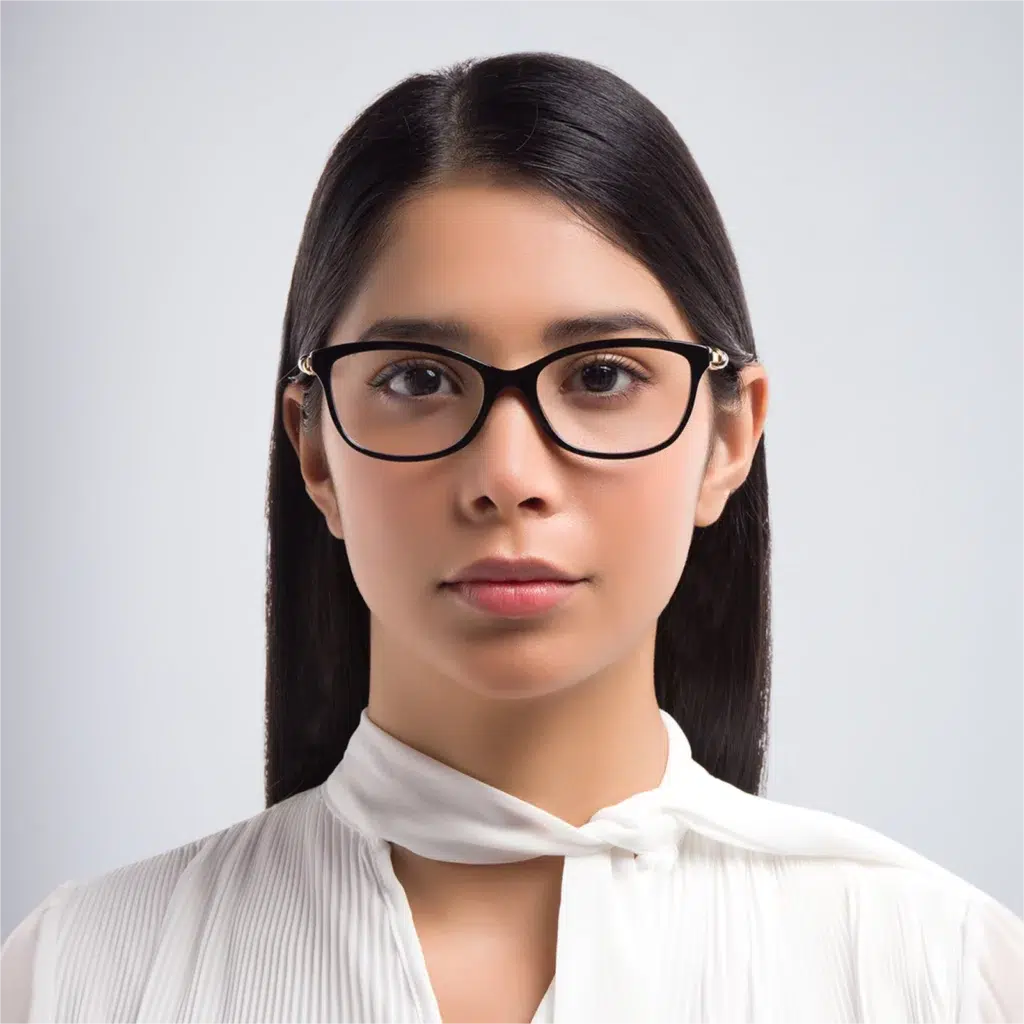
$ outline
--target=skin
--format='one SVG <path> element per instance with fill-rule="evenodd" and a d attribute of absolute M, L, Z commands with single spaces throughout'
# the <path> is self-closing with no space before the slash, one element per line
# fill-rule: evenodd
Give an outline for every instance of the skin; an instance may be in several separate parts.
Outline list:
<path fill-rule="evenodd" d="M 580 826 L 601 809 L 659 784 L 667 761 L 667 739 L 654 694 L 655 624 L 681 577 L 694 527 L 711 524 L 748 474 L 767 414 L 768 380 L 762 365 L 742 369 L 742 399 L 716 417 L 705 373 L 687 426 L 674 444 L 648 457 L 623 460 L 590 459 L 563 450 L 541 432 L 521 397 L 509 390 L 498 398 L 480 434 L 463 450 L 436 461 L 399 463 L 373 459 L 353 450 L 337 432 L 325 407 L 316 434 L 300 431 L 301 389 L 290 383 L 283 396 L 283 417 L 309 493 L 334 537 L 345 540 L 353 574 L 370 612 L 370 719 L 410 746 Z M 398 213 L 395 234 L 355 298 L 336 323 L 328 344 L 354 339 L 372 322 L 387 315 L 463 319 L 475 330 L 465 352 L 501 367 L 517 367 L 546 353 L 540 334 L 554 318 L 631 309 L 654 317 L 678 340 L 697 340 L 683 314 L 650 271 L 544 193 L 473 181 L 448 184 L 410 200 Z M 562 858 L 550 857 L 503 865 L 462 865 L 431 861 L 394 846 L 392 864 L 408 896 L 444 1019 L 529 1020 L 553 975 Z M 587 580 L 565 604 L 543 617 L 518 621 L 482 616 L 437 585 L 467 563 L 490 555 L 543 557 Z M 617 337 L 658 337 L 632 328 Z"/>

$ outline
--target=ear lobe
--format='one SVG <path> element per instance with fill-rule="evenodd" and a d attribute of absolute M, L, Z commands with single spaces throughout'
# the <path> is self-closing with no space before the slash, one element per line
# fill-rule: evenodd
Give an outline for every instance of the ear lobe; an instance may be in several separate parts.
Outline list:
<path fill-rule="evenodd" d="M 343 539 L 340 511 L 328 463 L 320 435 L 303 427 L 301 414 L 303 393 L 299 386 L 291 383 L 284 391 L 282 414 L 285 428 L 297 457 L 306 492 L 310 499 L 323 515 L 328 529 L 336 539 Z"/>
<path fill-rule="evenodd" d="M 762 434 L 767 411 L 768 383 L 764 368 L 759 364 L 752 364 L 741 371 L 742 388 L 739 404 L 735 411 L 726 410 L 717 419 L 709 458 L 707 462 L 695 513 L 695 526 L 711 525 L 719 519 L 729 499 L 746 479 Z"/>
<path fill-rule="evenodd" d="M 300 462 L 307 493 L 314 504 L 323 515 L 328 529 L 336 539 L 343 539 L 340 510 L 332 478 L 322 453 L 308 450 L 313 446 L 304 442 L 305 450 Z"/>
<path fill-rule="evenodd" d="M 330 533 L 336 540 L 343 541 L 344 537 L 339 514 L 336 511 L 334 515 L 325 513 L 325 522 Z"/>
<path fill-rule="evenodd" d="M 699 527 L 710 526 L 719 519 L 730 496 L 734 493 L 733 489 L 715 482 L 706 476 L 699 495 L 694 518 L 694 525 Z"/>
<path fill-rule="evenodd" d="M 328 531 L 338 540 L 344 540 L 340 511 L 331 478 L 329 476 L 318 481 L 306 480 L 306 491 L 313 503 L 323 515 Z"/>

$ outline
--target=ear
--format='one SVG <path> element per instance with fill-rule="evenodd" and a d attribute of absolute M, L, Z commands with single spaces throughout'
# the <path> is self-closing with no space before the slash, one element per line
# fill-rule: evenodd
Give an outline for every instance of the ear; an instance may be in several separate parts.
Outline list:
<path fill-rule="evenodd" d="M 303 388 L 297 383 L 292 382 L 287 385 L 282 397 L 282 416 L 285 429 L 298 458 L 307 493 L 324 516 L 328 529 L 335 538 L 342 540 L 343 536 L 340 511 L 327 459 L 323 447 L 322 430 L 312 430 L 302 425 Z M 318 423 L 322 426 L 326 420 L 322 414 Z"/>
<path fill-rule="evenodd" d="M 730 496 L 745 481 L 762 434 L 767 413 L 769 390 L 766 370 L 760 363 L 740 368 L 739 379 L 741 389 L 735 406 L 718 411 L 715 418 L 711 448 L 695 512 L 695 526 L 707 526 L 718 520 Z"/>

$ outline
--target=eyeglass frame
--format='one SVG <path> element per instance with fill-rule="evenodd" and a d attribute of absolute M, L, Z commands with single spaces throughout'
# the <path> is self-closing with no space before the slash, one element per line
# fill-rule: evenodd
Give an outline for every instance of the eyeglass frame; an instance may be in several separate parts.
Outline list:
<path fill-rule="evenodd" d="M 510 369 L 499 368 L 468 355 L 432 343 L 378 340 L 339 343 L 321 348 L 302 356 L 286 380 L 297 381 L 304 376 L 319 379 L 325 394 L 333 423 L 342 437 L 353 449 L 371 457 L 394 462 L 430 461 L 450 455 L 469 445 L 480 431 L 497 397 L 509 388 L 519 391 L 545 434 L 564 450 L 591 458 L 620 459 L 644 457 L 666 448 L 679 437 L 691 416 L 700 382 L 706 370 L 719 371 L 729 365 L 731 357 L 720 348 L 689 341 L 640 338 L 623 338 L 579 343 L 557 350 L 521 367 Z M 546 366 L 569 355 L 615 347 L 645 347 L 678 353 L 688 360 L 691 370 L 690 395 L 679 426 L 667 440 L 656 446 L 631 453 L 598 453 L 576 448 L 559 437 L 543 412 L 537 390 L 538 377 Z M 439 452 L 426 455 L 388 455 L 363 448 L 346 435 L 336 411 L 330 382 L 332 365 L 343 356 L 371 350 L 420 352 L 451 358 L 468 365 L 479 373 L 484 382 L 484 395 L 480 410 L 474 422 L 460 441 Z"/>

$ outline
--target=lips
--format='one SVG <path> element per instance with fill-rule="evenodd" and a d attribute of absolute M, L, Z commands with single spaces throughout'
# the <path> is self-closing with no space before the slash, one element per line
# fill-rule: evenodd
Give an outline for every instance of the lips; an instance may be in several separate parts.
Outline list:
<path fill-rule="evenodd" d="M 448 583 L 479 582 L 497 583 L 502 582 L 537 582 L 548 581 L 577 582 L 581 577 L 543 559 L 531 558 L 508 559 L 504 558 L 488 558 L 478 560 L 460 570 L 443 582 Z"/>
<path fill-rule="evenodd" d="M 540 580 L 536 581 L 474 581 L 446 584 L 445 589 L 449 590 L 464 603 L 479 611 L 490 614 L 508 617 L 519 617 L 535 615 L 552 610 L 568 599 L 574 591 L 580 589 L 585 581 L 562 581 Z"/>

